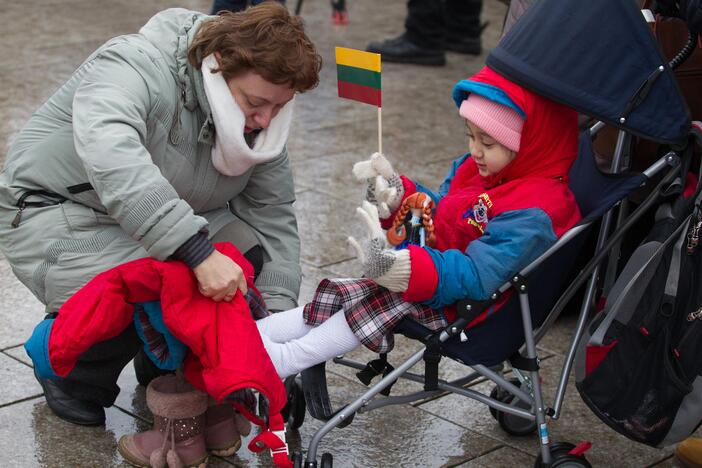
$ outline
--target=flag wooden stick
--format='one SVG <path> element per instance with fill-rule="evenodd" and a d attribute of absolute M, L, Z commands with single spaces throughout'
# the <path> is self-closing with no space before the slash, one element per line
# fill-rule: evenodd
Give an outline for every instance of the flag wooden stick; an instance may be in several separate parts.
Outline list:
<path fill-rule="evenodd" d="M 382 107 L 378 107 L 378 152 L 382 154 L 383 151 L 382 146 Z"/>

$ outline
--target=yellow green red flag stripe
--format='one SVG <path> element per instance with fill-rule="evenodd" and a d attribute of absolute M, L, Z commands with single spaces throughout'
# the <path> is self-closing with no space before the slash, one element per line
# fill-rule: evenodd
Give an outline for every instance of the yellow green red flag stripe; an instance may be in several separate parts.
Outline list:
<path fill-rule="evenodd" d="M 381 55 L 347 48 L 336 47 L 336 57 L 338 80 L 338 89 L 339 97 L 350 99 L 381 107 Z"/>

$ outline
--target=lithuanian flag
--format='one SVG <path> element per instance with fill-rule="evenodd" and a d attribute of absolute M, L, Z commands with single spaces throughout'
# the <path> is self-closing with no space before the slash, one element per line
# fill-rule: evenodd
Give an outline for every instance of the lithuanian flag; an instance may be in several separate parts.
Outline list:
<path fill-rule="evenodd" d="M 339 97 L 350 99 L 381 107 L 381 55 L 342 47 L 336 47 L 336 57 L 338 80 L 338 93 Z"/>

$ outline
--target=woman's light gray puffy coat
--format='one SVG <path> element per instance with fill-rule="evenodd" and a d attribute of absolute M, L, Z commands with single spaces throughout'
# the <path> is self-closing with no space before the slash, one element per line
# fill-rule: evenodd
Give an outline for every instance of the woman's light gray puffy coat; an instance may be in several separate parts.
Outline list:
<path fill-rule="evenodd" d="M 13 142 L 0 178 L 0 246 L 18 276 L 51 310 L 56 310 L 72 293 L 98 273 L 123 262 L 148 255 L 163 261 L 200 229 L 207 228 L 212 236 L 226 224 L 237 223 L 244 250 L 257 241 L 264 249 L 266 262 L 257 282 L 270 308 L 281 309 L 295 305 L 300 283 L 299 240 L 293 207 L 294 189 L 287 152 L 236 177 L 227 177 L 214 170 L 210 155 L 214 129 L 202 83 L 202 74 L 187 62 L 187 49 L 201 23 L 213 17 L 181 9 L 170 9 L 156 15 L 136 34 L 114 38 L 91 55 L 70 78 L 33 116 Z M 17 228 L 10 227 L 18 212 L 17 200 L 28 188 L 46 190 L 66 197 L 65 203 L 49 206 L 27 206 Z M 88 184 L 93 188 L 76 193 L 72 187 Z M 43 195 L 32 195 L 26 201 L 45 202 Z"/>

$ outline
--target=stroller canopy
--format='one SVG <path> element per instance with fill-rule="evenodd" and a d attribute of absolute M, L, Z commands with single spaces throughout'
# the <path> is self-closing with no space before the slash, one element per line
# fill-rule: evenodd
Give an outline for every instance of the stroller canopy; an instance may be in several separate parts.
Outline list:
<path fill-rule="evenodd" d="M 687 135 L 690 122 L 689 112 L 672 73 L 640 11 L 633 0 L 536 0 L 487 58 L 487 65 L 511 80 L 542 95 L 632 133 L 662 143 L 681 143 Z"/>

